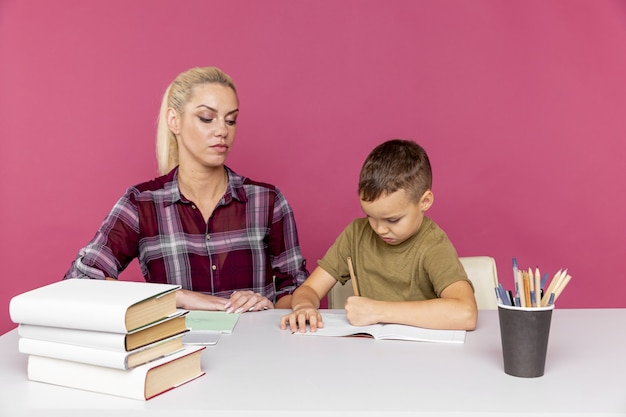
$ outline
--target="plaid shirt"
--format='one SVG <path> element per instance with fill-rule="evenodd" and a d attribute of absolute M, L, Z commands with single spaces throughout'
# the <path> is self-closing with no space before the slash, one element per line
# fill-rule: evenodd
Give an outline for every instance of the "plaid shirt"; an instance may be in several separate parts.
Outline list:
<path fill-rule="evenodd" d="M 235 290 L 250 290 L 265 296 L 274 302 L 283 295 L 289 294 L 307 278 L 306 262 L 301 255 L 294 216 L 291 208 L 281 192 L 272 185 L 256 182 L 241 176 L 227 168 L 229 182 L 227 190 L 206 224 L 197 207 L 180 194 L 177 181 L 177 167 L 168 174 L 128 189 L 105 219 L 91 242 L 81 251 L 64 278 L 115 278 L 137 257 L 146 282 L 177 284 L 186 289 L 219 296 L 227 297 Z"/>

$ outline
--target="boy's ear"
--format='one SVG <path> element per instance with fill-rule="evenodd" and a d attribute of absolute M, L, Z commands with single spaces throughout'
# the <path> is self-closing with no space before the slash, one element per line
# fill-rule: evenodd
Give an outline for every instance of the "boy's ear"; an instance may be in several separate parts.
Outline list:
<path fill-rule="evenodd" d="M 427 190 L 422 196 L 420 200 L 420 209 L 425 212 L 426 211 L 431 207 L 434 201 L 434 195 L 432 191 L 431 190 Z"/>

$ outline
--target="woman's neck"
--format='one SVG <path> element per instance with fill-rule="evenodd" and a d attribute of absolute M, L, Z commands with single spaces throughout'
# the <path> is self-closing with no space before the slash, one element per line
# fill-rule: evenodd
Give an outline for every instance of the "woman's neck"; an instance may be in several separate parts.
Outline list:
<path fill-rule="evenodd" d="M 178 175 L 178 183 L 181 193 L 188 199 L 199 205 L 206 206 L 207 202 L 212 204 L 211 211 L 215 205 L 224 194 L 227 188 L 228 182 L 228 175 L 225 167 L 221 166 L 216 168 L 200 171 L 185 169 L 179 166 Z"/>

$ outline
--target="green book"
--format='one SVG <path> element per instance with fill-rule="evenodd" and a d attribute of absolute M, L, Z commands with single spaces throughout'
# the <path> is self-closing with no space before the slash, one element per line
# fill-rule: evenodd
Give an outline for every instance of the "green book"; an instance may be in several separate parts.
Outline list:
<path fill-rule="evenodd" d="M 221 311 L 213 311 L 191 310 L 186 316 L 186 324 L 190 331 L 213 331 L 223 333 L 232 333 L 240 314 L 236 313 L 228 313 Z"/>

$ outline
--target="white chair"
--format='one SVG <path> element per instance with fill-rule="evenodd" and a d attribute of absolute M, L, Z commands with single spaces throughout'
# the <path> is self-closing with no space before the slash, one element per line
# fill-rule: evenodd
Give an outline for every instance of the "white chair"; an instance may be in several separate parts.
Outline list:
<path fill-rule="evenodd" d="M 468 276 L 474 287 L 477 305 L 479 309 L 497 309 L 497 304 L 494 289 L 497 284 L 497 273 L 496 264 L 494 258 L 487 256 L 473 256 L 471 257 L 460 257 L 460 260 Z M 353 295 L 352 286 L 348 281 L 345 285 L 337 284 L 332 288 L 328 295 L 328 308 L 333 309 L 343 309 L 345 305 L 345 301 L 349 296 Z"/>
<path fill-rule="evenodd" d="M 498 280 L 495 259 L 489 256 L 473 256 L 469 257 L 459 257 L 468 277 L 473 284 L 476 301 L 478 309 L 497 309 L 497 302 L 494 289 L 497 285 Z"/>
<path fill-rule="evenodd" d="M 330 291 L 327 296 L 329 309 L 344 309 L 346 299 L 354 294 L 354 292 L 350 280 L 349 280 L 343 285 L 338 282 L 334 285 Z"/>

